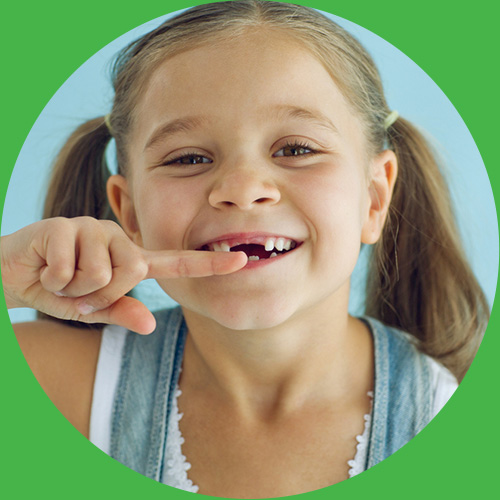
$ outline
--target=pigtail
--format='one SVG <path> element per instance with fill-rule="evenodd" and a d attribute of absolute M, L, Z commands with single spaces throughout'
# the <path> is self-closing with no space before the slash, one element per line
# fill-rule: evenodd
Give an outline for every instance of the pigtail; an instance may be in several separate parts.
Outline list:
<path fill-rule="evenodd" d="M 375 247 L 367 284 L 367 314 L 377 318 L 389 325 L 400 328 L 412 334 L 420 340 L 422 350 L 442 363 L 461 380 L 469 367 L 479 346 L 489 318 L 489 309 L 487 301 L 468 263 L 460 241 L 448 188 L 428 144 L 419 131 L 406 120 L 399 118 L 388 130 L 389 138 L 398 160 L 399 171 L 387 222 L 381 238 Z"/>
<path fill-rule="evenodd" d="M 43 218 L 47 218 L 61 216 L 66 217 L 89 216 L 99 219 L 115 219 L 107 201 L 106 190 L 106 182 L 110 175 L 105 159 L 105 151 L 111 135 L 105 122 L 104 118 L 95 118 L 83 124 L 70 136 L 57 157 L 52 172 L 44 207 Z"/>

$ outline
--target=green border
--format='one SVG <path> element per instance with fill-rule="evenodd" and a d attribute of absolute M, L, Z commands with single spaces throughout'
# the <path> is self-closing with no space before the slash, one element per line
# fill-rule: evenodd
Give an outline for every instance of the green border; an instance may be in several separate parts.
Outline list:
<path fill-rule="evenodd" d="M 376 33 L 403 51 L 429 74 L 451 100 L 468 126 L 486 164 L 495 196 L 499 188 L 499 175 L 497 167 L 498 97 L 497 21 L 499 10 L 491 1 L 476 1 L 472 7 L 450 1 L 422 0 L 418 3 L 389 0 L 381 2 L 363 1 L 335 3 L 320 0 L 299 2 L 346 18 Z M 162 486 L 127 469 L 97 450 L 64 419 L 41 390 L 26 364 L 13 335 L 6 311 L 2 305 L 0 315 L 4 328 L 0 340 L 0 379 L 2 384 L 1 439 L 0 451 L 1 489 L 4 498 L 27 498 L 49 495 L 52 499 L 81 498 L 177 498 L 188 494 Z M 4 166 L 1 170 L 0 194 L 4 197 L 11 171 L 29 130 L 46 103 L 73 71 L 107 43 L 136 26 L 166 13 L 193 5 L 184 1 L 163 1 L 133 2 L 88 0 L 74 4 L 62 1 L 9 3 L 3 6 L 2 53 L 2 134 Z M 496 356 L 499 351 L 498 321 L 494 313 L 480 351 L 458 392 L 431 425 L 393 457 L 358 477 L 323 490 L 307 494 L 308 498 L 382 498 L 387 499 L 468 498 L 498 490 L 496 473 L 498 438 L 498 402 Z"/>

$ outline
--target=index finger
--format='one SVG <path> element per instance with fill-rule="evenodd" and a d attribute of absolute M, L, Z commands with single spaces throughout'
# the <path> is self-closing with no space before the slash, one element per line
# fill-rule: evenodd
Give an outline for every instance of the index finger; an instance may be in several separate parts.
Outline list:
<path fill-rule="evenodd" d="M 157 251 L 143 250 L 143 254 L 148 267 L 148 272 L 145 279 L 163 279 L 187 277 L 205 277 L 215 275 L 222 275 L 232 273 L 241 269 L 246 265 L 248 258 L 244 252 L 221 252 L 199 251 L 190 250 L 184 251 L 173 250 Z"/>

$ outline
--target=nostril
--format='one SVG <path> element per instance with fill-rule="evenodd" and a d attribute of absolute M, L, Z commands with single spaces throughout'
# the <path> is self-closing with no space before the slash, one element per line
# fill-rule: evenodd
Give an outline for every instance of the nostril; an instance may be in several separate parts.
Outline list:
<path fill-rule="evenodd" d="M 222 201 L 218 202 L 219 206 L 222 206 L 230 208 L 230 207 L 239 206 L 243 208 L 247 205 L 248 205 L 249 209 L 251 205 L 256 204 L 265 204 L 270 202 L 273 200 L 270 198 L 263 197 L 251 201 L 248 203 L 239 202 L 227 201 Z"/>
<path fill-rule="evenodd" d="M 216 208 L 224 208 L 229 209 L 237 207 L 244 210 L 250 209 L 254 206 L 272 205 L 280 200 L 280 193 L 277 187 L 267 185 L 253 178 L 244 182 L 240 179 L 233 178 L 231 183 L 227 179 L 212 189 L 209 195 L 209 203 Z"/>

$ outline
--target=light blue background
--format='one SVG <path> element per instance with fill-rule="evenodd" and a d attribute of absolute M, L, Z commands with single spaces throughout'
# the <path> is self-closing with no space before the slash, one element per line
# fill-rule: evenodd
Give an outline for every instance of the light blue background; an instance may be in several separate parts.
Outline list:
<path fill-rule="evenodd" d="M 356 36 L 372 55 L 381 72 L 389 105 L 403 116 L 428 132 L 446 164 L 448 178 L 467 255 L 491 305 L 495 294 L 498 269 L 498 227 L 493 196 L 487 173 L 478 150 L 465 124 L 451 103 L 433 81 L 415 64 L 397 49 L 376 35 L 355 24 L 332 15 L 326 14 Z M 13 172 L 6 197 L 2 223 L 2 235 L 11 233 L 40 219 L 50 166 L 55 156 L 69 134 L 82 122 L 110 112 L 113 94 L 109 76 L 110 61 L 123 46 L 154 28 L 169 16 L 165 16 L 140 26 L 110 43 L 84 64 L 69 78 L 48 103 L 32 128 L 20 153 Z M 138 296 L 153 310 L 172 303 L 150 279 L 138 286 Z M 359 314 L 363 296 L 362 291 L 364 260 L 360 259 L 352 281 L 351 312 Z M 33 319 L 35 312 L 28 309 L 10 310 L 12 322 Z M 113 159 L 112 143 L 107 157 Z"/>

